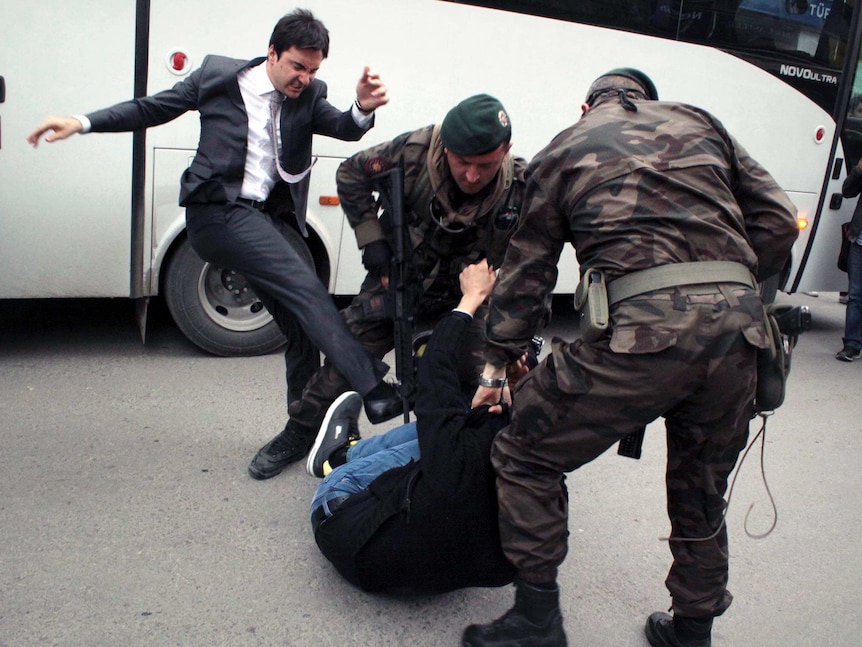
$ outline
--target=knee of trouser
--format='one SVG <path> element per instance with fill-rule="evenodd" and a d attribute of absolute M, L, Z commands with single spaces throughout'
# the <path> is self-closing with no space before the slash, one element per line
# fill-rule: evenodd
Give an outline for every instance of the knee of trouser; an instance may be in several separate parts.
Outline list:
<path fill-rule="evenodd" d="M 371 295 L 359 295 L 345 311 L 345 318 L 348 324 L 352 325 L 356 325 L 369 322 L 378 322 L 392 319 L 394 315 L 394 309 L 391 304 L 391 298 L 386 294 L 373 294 Z"/>

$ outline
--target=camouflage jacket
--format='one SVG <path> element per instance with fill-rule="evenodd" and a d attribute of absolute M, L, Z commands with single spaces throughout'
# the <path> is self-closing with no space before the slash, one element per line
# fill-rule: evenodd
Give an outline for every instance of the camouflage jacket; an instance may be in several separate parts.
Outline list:
<path fill-rule="evenodd" d="M 499 347 L 488 360 L 498 366 L 520 354 L 544 312 L 557 278 L 557 263 L 565 242 L 574 244 L 580 266 L 604 270 L 608 282 L 627 273 L 660 265 L 684 262 L 722 260 L 744 263 L 760 280 L 781 270 L 798 234 L 793 204 L 767 171 L 757 163 L 714 117 L 699 108 L 677 103 L 635 100 L 637 112 L 625 111 L 615 96 L 599 101 L 581 120 L 555 137 L 530 163 L 522 223 L 512 239 L 490 303 L 488 338 Z M 626 306 L 624 301 L 611 310 L 612 321 Z M 627 321 L 637 321 L 638 313 L 624 313 Z M 672 316 L 660 323 L 673 327 Z"/>
<path fill-rule="evenodd" d="M 500 267 L 510 238 L 518 221 L 525 188 L 524 175 L 527 161 L 507 154 L 500 172 L 490 186 L 475 196 L 469 196 L 455 208 L 446 206 L 452 202 L 444 197 L 453 193 L 453 185 L 438 134 L 439 127 L 432 125 L 401 135 L 390 141 L 360 152 L 344 161 L 337 171 L 338 196 L 360 247 L 385 238 L 389 229 L 388 214 L 379 215 L 373 194 L 374 188 L 372 176 L 400 164 L 404 170 L 405 213 L 412 243 L 412 258 L 419 276 L 426 288 L 439 276 L 446 275 L 457 287 L 457 275 L 464 266 L 486 257 L 496 267 Z M 432 219 L 432 208 L 435 216 L 451 229 L 463 229 L 457 233 L 446 232 Z"/>

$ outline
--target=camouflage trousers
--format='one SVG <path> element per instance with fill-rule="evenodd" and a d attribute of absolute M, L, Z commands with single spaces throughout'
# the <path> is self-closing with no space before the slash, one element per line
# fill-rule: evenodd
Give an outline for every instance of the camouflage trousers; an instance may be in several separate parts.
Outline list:
<path fill-rule="evenodd" d="M 376 358 L 381 359 L 394 348 L 394 334 L 393 311 L 386 301 L 386 291 L 376 277 L 368 276 L 363 283 L 360 292 L 342 312 L 350 331 L 363 347 Z M 339 395 L 350 389 L 350 385 L 327 356 L 322 365 L 309 379 L 300 399 L 291 403 L 288 408 L 290 419 L 295 423 L 317 432 L 328 408 Z M 484 367 L 484 323 L 488 304 L 482 304 L 475 314 L 472 325 L 461 351 L 459 366 L 459 377 L 463 386 L 475 389 L 478 377 Z M 445 302 L 435 299 L 433 304 L 423 294 L 418 298 L 415 326 L 415 332 L 432 328 L 441 317 L 457 305 L 461 297 L 460 293 Z M 469 405 L 469 399 L 464 403 Z"/>
<path fill-rule="evenodd" d="M 553 581 L 567 553 L 567 498 L 564 475 L 591 461 L 625 436 L 664 416 L 667 440 L 667 504 L 673 539 L 711 536 L 721 524 L 728 477 L 748 439 L 748 424 L 754 412 L 755 350 L 740 331 L 740 319 L 751 325 L 752 321 L 716 296 L 715 303 L 689 306 L 675 344 L 654 353 L 623 353 L 611 351 L 608 337 L 591 344 L 554 340 L 551 356 L 519 383 L 514 395 L 513 420 L 510 427 L 500 432 L 492 448 L 492 461 L 497 472 L 502 546 L 523 581 L 537 583 Z M 712 540 L 692 542 L 670 541 L 673 562 L 666 580 L 676 614 L 692 617 L 717 616 L 729 607 L 727 534 L 723 527 Z"/>

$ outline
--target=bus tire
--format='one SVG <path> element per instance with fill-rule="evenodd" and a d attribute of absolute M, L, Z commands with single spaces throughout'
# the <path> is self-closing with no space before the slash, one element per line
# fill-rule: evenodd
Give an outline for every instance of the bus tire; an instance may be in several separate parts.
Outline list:
<path fill-rule="evenodd" d="M 163 289 L 166 305 L 177 327 L 194 344 L 203 350 L 214 355 L 227 357 L 264 355 L 283 347 L 286 341 L 274 320 L 241 274 L 203 261 L 193 249 L 187 238 L 182 238 L 167 264 Z M 314 264 L 312 255 L 299 233 L 289 227 L 283 227 L 282 233 L 287 241 L 294 246 L 313 268 Z"/>

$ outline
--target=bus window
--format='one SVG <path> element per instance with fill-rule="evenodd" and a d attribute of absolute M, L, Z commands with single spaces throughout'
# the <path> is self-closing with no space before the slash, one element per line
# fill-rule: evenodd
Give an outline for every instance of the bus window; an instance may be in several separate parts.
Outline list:
<path fill-rule="evenodd" d="M 821 0 L 815 3 L 804 0 L 585 0 L 575 3 L 563 3 L 553 0 L 461 0 L 461 4 L 469 4 L 636 32 L 671 39 L 732 49 L 743 47 L 775 52 L 794 53 L 810 58 L 815 57 L 822 33 L 835 3 L 840 14 L 845 1 Z M 834 39 L 840 42 L 846 41 L 846 28 L 833 29 Z M 841 62 L 833 56 L 824 55 L 823 60 L 832 67 L 840 68 Z"/>
<path fill-rule="evenodd" d="M 854 1 L 837 0 L 832 2 L 824 23 L 815 55 L 816 59 L 834 68 L 839 69 L 843 67 L 853 10 Z"/>
<path fill-rule="evenodd" d="M 751 47 L 794 55 L 804 59 L 817 59 L 833 68 L 840 69 L 840 63 L 828 56 L 817 56 L 828 17 L 832 11 L 833 0 L 810 2 L 804 0 L 744 0 L 739 6 L 735 20 L 735 28 L 738 46 Z"/>
<path fill-rule="evenodd" d="M 651 17 L 650 23 L 655 34 L 670 38 L 689 42 L 718 44 L 734 42 L 733 20 L 738 2 L 734 0 L 659 0 Z"/>
<path fill-rule="evenodd" d="M 769 72 L 809 98 L 830 114 L 836 114 L 839 87 L 855 0 L 655 0 L 582 0 L 576 3 L 556 0 L 448 0 L 462 4 L 468 4 L 633 32 L 721 49 Z"/>

